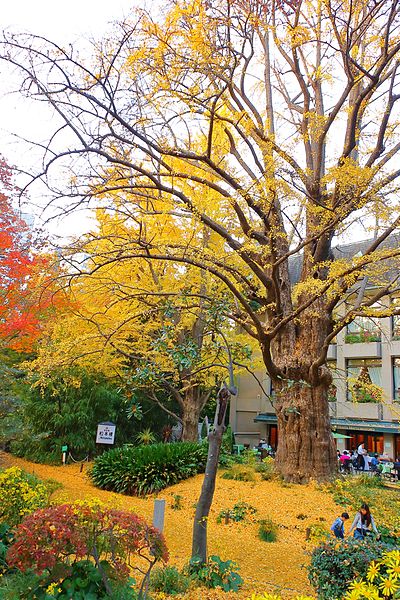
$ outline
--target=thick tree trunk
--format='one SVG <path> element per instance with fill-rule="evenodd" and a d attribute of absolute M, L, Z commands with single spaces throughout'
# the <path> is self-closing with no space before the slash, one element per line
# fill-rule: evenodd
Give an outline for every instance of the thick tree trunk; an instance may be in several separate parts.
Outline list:
<path fill-rule="evenodd" d="M 200 386 L 194 386 L 186 388 L 184 396 L 181 396 L 181 416 L 183 429 L 182 434 L 182 441 L 198 442 L 198 424 L 200 420 L 201 412 L 210 396 L 210 392 L 205 392 L 198 387 Z"/>
<path fill-rule="evenodd" d="M 192 558 L 199 557 L 202 563 L 207 562 L 207 528 L 209 512 L 212 504 L 214 492 L 220 451 L 222 442 L 222 438 L 225 428 L 225 416 L 230 395 L 229 391 L 226 387 L 222 387 L 218 394 L 218 403 L 216 409 L 216 414 L 213 427 L 209 434 L 208 438 L 209 444 L 206 468 L 200 496 L 197 505 L 194 520 L 192 544 Z"/>
<path fill-rule="evenodd" d="M 279 437 L 276 459 L 277 470 L 285 480 L 300 483 L 305 482 L 312 478 L 319 480 L 328 479 L 337 469 L 336 452 L 331 431 L 328 404 L 328 387 L 324 384 L 312 387 L 304 382 L 300 382 L 284 389 L 279 394 L 279 398 L 276 404 Z"/>
<path fill-rule="evenodd" d="M 183 427 L 182 436 L 182 441 L 198 442 L 198 425 L 200 417 L 201 408 L 193 404 L 191 405 L 185 403 L 183 407 L 182 414 L 182 423 Z"/>
<path fill-rule="evenodd" d="M 295 327 L 291 324 L 274 342 L 273 353 L 274 359 L 284 377 L 276 378 L 273 382 L 276 398 L 275 407 L 278 420 L 278 446 L 276 460 L 277 470 L 285 480 L 302 483 L 311 479 L 324 480 L 332 476 L 337 469 L 336 453 L 331 431 L 328 400 L 328 390 L 332 380 L 331 372 L 322 361 L 325 339 L 331 329 L 331 315 L 326 312 L 325 299 L 321 297 L 302 318 L 301 322 Z"/>

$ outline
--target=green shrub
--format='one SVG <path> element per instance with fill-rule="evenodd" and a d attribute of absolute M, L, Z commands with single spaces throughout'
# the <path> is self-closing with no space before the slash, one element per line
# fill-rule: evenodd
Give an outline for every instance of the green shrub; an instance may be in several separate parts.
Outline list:
<path fill-rule="evenodd" d="M 8 549 L 11 545 L 14 539 L 14 536 L 11 528 L 8 524 L 4 523 L 0 523 L 0 577 L 8 571 L 8 564 L 6 558 L 6 554 Z"/>
<path fill-rule="evenodd" d="M 234 569 L 239 568 L 232 560 L 222 561 L 219 556 L 210 556 L 206 564 L 202 563 L 201 559 L 197 557 L 192 558 L 189 564 L 188 570 L 193 579 L 200 585 L 210 588 L 220 587 L 226 592 L 232 591 L 237 592 L 244 581 Z"/>
<path fill-rule="evenodd" d="M 208 444 L 200 444 L 185 442 L 166 444 L 161 443 L 147 446 L 131 447 L 109 450 L 96 459 L 90 474 L 94 484 L 101 488 L 123 493 L 141 496 L 155 492 L 188 478 L 200 472 L 204 471 L 207 457 Z"/>
<path fill-rule="evenodd" d="M 270 480 L 274 478 L 275 474 L 274 468 L 275 462 L 272 457 L 265 457 L 261 462 L 256 465 L 256 471 L 260 473 L 262 480 Z"/>
<path fill-rule="evenodd" d="M 132 588 L 133 579 L 126 583 L 114 582 L 111 596 L 107 593 L 98 570 L 89 560 L 75 562 L 71 567 L 67 576 L 55 582 L 50 579 L 47 573 L 39 575 L 31 571 L 22 572 L 16 571 L 0 579 L 0 599 L 5 600 L 50 600 L 54 599 L 61 600 L 91 600 L 137 600 L 137 594 Z"/>
<path fill-rule="evenodd" d="M 234 456 L 235 463 L 242 464 L 250 466 L 255 469 L 259 463 L 258 460 L 258 456 L 256 451 L 249 449 L 245 449 L 241 454 L 235 455 Z"/>
<path fill-rule="evenodd" d="M 234 440 L 234 436 L 230 425 L 228 425 L 223 435 L 221 447 L 221 452 L 226 455 L 231 455 L 233 451 Z"/>
<path fill-rule="evenodd" d="M 381 489 L 385 487 L 385 482 L 381 477 L 373 476 L 366 474 L 360 474 L 355 477 L 353 484 L 357 486 L 362 486 L 368 488 L 377 488 Z"/>
<path fill-rule="evenodd" d="M 163 568 L 157 567 L 152 571 L 150 581 L 150 589 L 157 592 L 164 592 L 165 594 L 172 595 L 184 593 L 188 590 L 190 583 L 190 578 L 186 575 L 182 573 L 175 567 L 168 567 Z"/>
<path fill-rule="evenodd" d="M 239 502 L 234 505 L 232 509 L 225 509 L 220 512 L 217 518 L 217 522 L 220 523 L 224 520 L 227 521 L 231 520 L 235 522 L 239 522 L 245 520 L 248 515 L 256 514 L 257 509 L 249 504 L 245 502 Z"/>
<path fill-rule="evenodd" d="M 254 482 L 256 479 L 255 475 L 255 471 L 253 467 L 247 464 L 236 463 L 232 465 L 229 469 L 222 474 L 222 478 L 240 481 Z"/>
<path fill-rule="evenodd" d="M 277 538 L 278 527 L 270 518 L 259 521 L 259 537 L 262 541 L 269 542 L 275 542 Z"/>
<path fill-rule="evenodd" d="M 335 538 L 324 542 L 313 551 L 308 573 L 309 580 L 316 590 L 320 600 L 335 600 L 341 598 L 346 592 L 349 585 L 354 579 L 365 576 L 370 562 L 379 559 L 388 548 L 387 545 L 372 538 L 365 541 L 359 541 L 349 538 L 342 541 Z"/>
<path fill-rule="evenodd" d="M 60 464 L 62 456 L 61 447 L 66 444 L 75 458 L 83 458 L 87 455 L 96 453 L 95 433 L 98 422 L 111 420 L 117 424 L 117 441 L 119 445 L 130 440 L 138 428 L 133 419 L 126 419 L 127 399 L 120 387 L 116 387 L 100 374 L 91 374 L 83 369 L 73 368 L 53 373 L 45 385 L 38 386 L 34 378 L 30 381 L 31 385 L 24 388 L 21 409 L 25 424 L 23 432 L 11 445 L 11 451 L 18 456 L 24 457 L 31 461 Z"/>
<path fill-rule="evenodd" d="M 41 600 L 46 598 L 45 594 L 45 590 L 42 586 L 44 578 L 30 571 L 24 573 L 17 571 L 0 578 L 0 596 L 1 600 Z M 49 594 L 48 599 L 53 598 Z"/>

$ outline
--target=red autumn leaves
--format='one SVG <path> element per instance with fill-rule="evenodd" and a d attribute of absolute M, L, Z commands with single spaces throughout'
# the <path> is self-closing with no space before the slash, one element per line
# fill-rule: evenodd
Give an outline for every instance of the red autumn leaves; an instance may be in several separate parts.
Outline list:
<path fill-rule="evenodd" d="M 40 324 L 43 317 L 54 305 L 54 292 L 51 284 L 54 275 L 51 265 L 52 259 L 49 255 L 39 254 L 32 249 L 32 232 L 13 205 L 12 200 L 17 191 L 12 182 L 12 175 L 10 169 L 4 160 L 0 158 L 0 338 L 4 340 L 8 346 L 21 351 L 27 351 L 31 350 L 40 332 Z"/>

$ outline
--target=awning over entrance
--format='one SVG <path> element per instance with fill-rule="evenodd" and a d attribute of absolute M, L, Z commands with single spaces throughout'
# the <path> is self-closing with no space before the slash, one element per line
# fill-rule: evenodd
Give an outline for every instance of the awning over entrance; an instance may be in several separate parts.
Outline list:
<path fill-rule="evenodd" d="M 381 421 L 338 418 L 331 418 L 331 424 L 334 429 L 346 430 L 365 431 L 384 433 L 400 433 L 400 423 L 397 421 Z M 261 413 L 253 420 L 256 422 L 263 422 L 269 424 L 277 424 L 277 419 L 275 414 Z"/>

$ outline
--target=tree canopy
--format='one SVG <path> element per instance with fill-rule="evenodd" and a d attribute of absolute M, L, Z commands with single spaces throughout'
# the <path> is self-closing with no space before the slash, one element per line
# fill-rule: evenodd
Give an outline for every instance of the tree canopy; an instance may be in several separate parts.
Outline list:
<path fill-rule="evenodd" d="M 196 267 L 221 282 L 231 300 L 230 318 L 258 343 L 277 396 L 276 406 L 280 438 L 276 464 L 287 479 L 297 480 L 328 475 L 335 467 L 335 453 L 330 431 L 327 399 L 331 376 L 325 364 L 328 348 L 337 333 L 358 314 L 386 315 L 394 310 L 390 299 L 398 293 L 398 245 L 392 239 L 399 226 L 398 179 L 398 102 L 399 4 L 397 0 L 343 2 L 312 0 L 272 3 L 261 0 L 194 0 L 171 3 L 155 16 L 139 9 L 108 38 L 94 46 L 93 56 L 84 62 L 77 51 L 31 35 L 6 36 L 3 42 L 3 57 L 17 66 L 25 78 L 21 90 L 49 103 L 61 124 L 47 145 L 42 175 L 55 198 L 69 199 L 68 210 L 82 205 L 102 206 L 127 219 L 137 233 L 110 258 L 101 257 L 105 263 L 136 259 Z M 148 237 L 145 223 L 158 215 L 161 220 L 168 215 L 192 231 L 204 227 L 211 240 L 205 249 L 188 236 L 184 243 L 171 237 Z M 335 239 L 372 238 L 361 256 L 334 257 Z M 64 128 L 68 128 L 75 142 L 62 143 Z M 70 181 L 60 180 L 60 168 L 71 170 Z M 375 308 L 380 300 L 385 308 Z"/>

